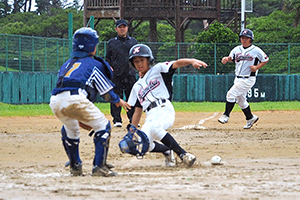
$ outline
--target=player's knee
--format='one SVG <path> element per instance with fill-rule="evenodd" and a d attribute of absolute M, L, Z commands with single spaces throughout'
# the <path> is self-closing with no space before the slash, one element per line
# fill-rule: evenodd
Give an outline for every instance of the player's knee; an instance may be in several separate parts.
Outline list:
<path fill-rule="evenodd" d="M 108 121 L 105 117 L 105 119 L 101 119 L 93 121 L 94 122 L 87 124 L 92 127 L 95 132 L 97 132 L 103 130 L 109 130 L 110 133 L 111 129 L 111 126 L 109 120 Z"/>
<path fill-rule="evenodd" d="M 243 110 L 244 109 L 248 107 L 249 105 L 249 103 L 247 102 L 238 102 L 239 107 Z"/>
<path fill-rule="evenodd" d="M 155 126 L 154 124 L 151 128 L 151 136 L 156 140 L 161 140 L 166 134 L 167 133 L 161 125 L 157 124 Z"/>
<path fill-rule="evenodd" d="M 235 103 L 235 99 L 236 98 L 227 96 L 226 99 L 227 102 L 231 103 Z"/>
<path fill-rule="evenodd" d="M 107 146 L 110 138 L 111 132 L 111 127 L 110 122 L 108 122 L 105 129 L 100 131 L 97 131 L 94 135 L 94 142 L 96 145 L 100 143 L 101 144 L 104 146 Z"/>
<path fill-rule="evenodd" d="M 77 139 L 79 138 L 79 128 L 77 129 L 78 128 L 71 129 L 67 128 L 64 124 L 61 129 L 62 138 L 66 138 Z"/>
<path fill-rule="evenodd" d="M 230 91 L 228 91 L 226 97 L 226 101 L 231 102 L 229 103 L 234 103 L 236 100 L 235 94 L 234 96 Z"/>

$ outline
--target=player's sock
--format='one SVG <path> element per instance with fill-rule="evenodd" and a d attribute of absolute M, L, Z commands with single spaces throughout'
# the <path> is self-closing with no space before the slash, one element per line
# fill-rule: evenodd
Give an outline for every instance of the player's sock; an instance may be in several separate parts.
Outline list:
<path fill-rule="evenodd" d="M 167 133 L 161 141 L 162 143 L 171 149 L 179 156 L 182 154 L 183 154 L 187 152 L 179 146 L 179 145 L 172 136 L 168 133 Z"/>
<path fill-rule="evenodd" d="M 170 148 L 163 144 L 158 143 L 155 141 L 154 140 L 155 145 L 154 149 L 149 152 L 156 152 L 163 153 L 169 150 L 170 150 Z"/>
<path fill-rule="evenodd" d="M 246 107 L 248 108 L 242 109 L 242 110 L 245 116 L 246 116 L 246 120 L 252 119 L 253 117 L 252 113 L 251 112 L 250 106 Z"/>
<path fill-rule="evenodd" d="M 229 117 L 231 112 L 234 107 L 235 103 L 230 102 L 226 101 L 226 103 L 224 115 L 228 116 Z"/>

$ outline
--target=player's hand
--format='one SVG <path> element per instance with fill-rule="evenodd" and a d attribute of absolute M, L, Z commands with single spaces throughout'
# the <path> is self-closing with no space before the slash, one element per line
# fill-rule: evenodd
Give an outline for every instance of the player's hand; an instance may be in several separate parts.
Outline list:
<path fill-rule="evenodd" d="M 192 66 L 197 69 L 201 69 L 199 68 L 202 67 L 206 68 L 207 67 L 207 63 L 204 62 L 199 60 L 195 59 L 196 60 L 192 62 Z"/>
<path fill-rule="evenodd" d="M 251 65 L 253 66 L 250 66 L 251 72 L 256 72 L 258 69 L 259 68 L 255 65 Z"/>
<path fill-rule="evenodd" d="M 229 57 L 223 57 L 221 61 L 223 65 L 224 64 L 225 64 L 229 61 Z"/>
<path fill-rule="evenodd" d="M 130 111 L 131 107 L 127 102 L 122 99 L 119 99 L 121 100 L 117 103 L 115 103 L 115 104 L 117 107 L 122 106 L 126 111 L 127 113 L 129 109 Z"/>

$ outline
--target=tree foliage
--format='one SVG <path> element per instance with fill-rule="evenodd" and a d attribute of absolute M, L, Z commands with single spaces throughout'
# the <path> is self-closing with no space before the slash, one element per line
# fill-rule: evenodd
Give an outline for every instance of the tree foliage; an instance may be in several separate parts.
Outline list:
<path fill-rule="evenodd" d="M 284 4 L 284 0 L 253 0 L 253 12 L 251 13 L 246 13 L 247 17 L 256 17 L 267 16 L 271 14 L 271 13 L 275 11 L 282 10 Z"/>
<path fill-rule="evenodd" d="M 52 8 L 48 13 L 44 13 L 40 15 L 32 12 L 20 13 L 11 14 L 0 21 L 0 33 L 11 34 L 25 35 L 32 36 L 47 37 L 68 38 L 68 14 L 71 13 L 73 14 L 73 27 L 78 28 L 82 26 L 82 12 L 79 12 L 75 9 L 70 8 L 68 9 L 57 8 L 57 9 Z"/>
<path fill-rule="evenodd" d="M 294 25 L 296 28 L 299 25 L 300 21 L 300 1 L 298 0 L 285 0 L 284 3 L 284 10 L 288 12 L 295 12 Z"/>
<path fill-rule="evenodd" d="M 250 24 L 246 27 L 253 30 L 255 37 L 255 42 L 260 43 L 299 43 L 300 41 L 300 27 L 295 28 L 294 26 L 293 28 L 293 22 L 295 18 L 295 14 L 294 12 L 290 13 L 286 13 L 282 11 L 276 11 L 274 12 L 268 16 L 261 17 L 257 18 L 251 18 L 250 20 Z"/>
<path fill-rule="evenodd" d="M 209 26 L 209 29 L 206 31 L 200 32 L 196 41 L 199 43 L 233 43 L 238 41 L 238 39 L 237 34 L 232 31 L 231 29 L 223 27 L 225 26 L 217 21 Z"/>

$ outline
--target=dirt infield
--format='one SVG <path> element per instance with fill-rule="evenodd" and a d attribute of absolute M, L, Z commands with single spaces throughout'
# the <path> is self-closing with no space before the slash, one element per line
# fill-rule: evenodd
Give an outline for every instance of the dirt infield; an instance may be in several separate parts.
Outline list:
<path fill-rule="evenodd" d="M 69 173 L 69 169 L 64 167 L 67 158 L 61 145 L 60 132 L 61 123 L 54 117 L 0 117 L 0 200 L 13 199 L 138 199 L 146 200 L 155 199 L 298 199 L 300 195 L 300 111 L 270 111 L 268 112 L 255 112 L 260 118 L 257 124 L 250 130 L 244 130 L 245 121 L 242 112 L 233 112 L 228 124 L 218 124 L 217 119 L 222 113 L 177 113 L 175 123 L 169 131 L 184 148 L 197 156 L 197 161 L 193 167 L 187 168 L 178 161 L 178 165 L 174 168 L 168 168 L 164 166 L 164 157 L 159 154 L 148 154 L 141 160 L 121 153 L 118 147 L 118 143 L 125 133 L 125 121 L 124 128 L 113 128 L 108 162 L 116 166 L 114 170 L 118 173 L 117 177 L 91 177 L 93 153 L 94 148 L 92 139 L 86 131 L 82 130 L 81 135 L 80 152 L 83 163 L 84 177 L 72 177 Z M 217 166 L 212 166 L 209 161 L 214 154 L 222 157 L 223 165 Z M 187 125 L 197 125 L 195 129 L 180 129 Z"/>

